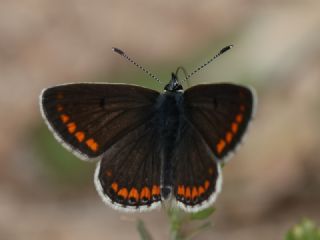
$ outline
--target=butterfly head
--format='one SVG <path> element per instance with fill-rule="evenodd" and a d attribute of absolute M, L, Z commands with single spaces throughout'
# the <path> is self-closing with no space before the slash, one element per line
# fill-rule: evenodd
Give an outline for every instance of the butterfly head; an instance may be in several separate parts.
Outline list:
<path fill-rule="evenodd" d="M 181 84 L 179 83 L 177 75 L 174 73 L 172 73 L 170 82 L 165 86 L 164 90 L 167 91 L 171 92 L 175 92 L 183 90 L 183 88 Z"/>

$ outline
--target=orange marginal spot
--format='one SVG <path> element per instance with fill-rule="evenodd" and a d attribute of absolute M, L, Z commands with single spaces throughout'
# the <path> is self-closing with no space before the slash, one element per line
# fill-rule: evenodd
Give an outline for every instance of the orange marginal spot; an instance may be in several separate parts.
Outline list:
<path fill-rule="evenodd" d="M 58 93 L 57 95 L 57 99 L 63 99 L 63 97 L 64 97 L 62 93 Z"/>
<path fill-rule="evenodd" d="M 152 190 L 152 195 L 160 195 L 160 187 L 156 185 L 153 185 Z"/>
<path fill-rule="evenodd" d="M 201 186 L 199 186 L 198 191 L 200 197 L 205 191 L 205 189 Z"/>
<path fill-rule="evenodd" d="M 143 187 L 145 188 L 142 188 L 140 195 L 141 200 L 142 199 L 145 198 L 149 200 L 150 200 L 150 195 L 151 197 L 150 192 L 150 191 L 148 187 Z"/>
<path fill-rule="evenodd" d="M 180 195 L 184 195 L 185 193 L 185 189 L 183 185 L 179 185 L 178 188 L 177 194 Z"/>
<path fill-rule="evenodd" d="M 57 110 L 58 112 L 62 112 L 63 110 L 63 109 L 62 105 L 58 104 L 57 106 Z"/>
<path fill-rule="evenodd" d="M 204 184 L 205 191 L 206 190 L 209 188 L 210 184 L 210 183 L 207 179 Z"/>
<path fill-rule="evenodd" d="M 187 199 L 191 197 L 191 191 L 190 187 L 186 187 L 185 196 Z"/>
<path fill-rule="evenodd" d="M 83 141 L 85 137 L 84 132 L 76 132 L 76 134 L 75 135 L 79 142 L 82 142 Z"/>
<path fill-rule="evenodd" d="M 233 136 L 234 135 L 230 132 L 227 132 L 226 137 L 225 136 L 227 143 L 231 143 Z"/>
<path fill-rule="evenodd" d="M 240 111 L 243 112 L 245 111 L 245 106 L 243 105 L 240 106 Z"/>
<path fill-rule="evenodd" d="M 139 199 L 139 194 L 136 188 L 132 188 L 130 191 L 129 196 L 129 198 L 134 198 L 137 202 Z"/>
<path fill-rule="evenodd" d="M 93 151 L 96 152 L 98 149 L 98 144 L 94 141 L 95 140 L 91 138 L 87 140 L 86 143 L 89 148 Z"/>
<path fill-rule="evenodd" d="M 221 139 L 217 145 L 216 146 L 217 152 L 220 154 L 222 152 L 226 145 L 226 142 L 225 141 Z"/>
<path fill-rule="evenodd" d="M 67 125 L 67 126 L 69 133 L 74 133 L 76 129 L 76 124 L 73 122 L 72 122 Z"/>
<path fill-rule="evenodd" d="M 79 131 L 75 133 L 75 136 L 79 142 L 82 142 L 84 140 L 85 136 L 84 132 Z"/>
<path fill-rule="evenodd" d="M 197 187 L 194 186 L 192 189 L 192 191 L 191 195 L 192 199 L 196 199 L 194 198 L 198 197 L 198 192 Z"/>
<path fill-rule="evenodd" d="M 243 119 L 243 115 L 242 114 L 238 114 L 236 117 L 236 121 L 239 123 L 241 123 Z"/>
<path fill-rule="evenodd" d="M 60 118 L 63 123 L 67 123 L 69 121 L 70 117 L 69 116 L 65 114 L 61 114 L 60 117 Z"/>
<path fill-rule="evenodd" d="M 123 188 L 119 190 L 118 195 L 124 198 L 125 199 L 127 199 L 128 195 L 128 191 L 127 188 Z"/>
<path fill-rule="evenodd" d="M 112 175 L 112 171 L 111 170 L 107 170 L 106 172 L 106 176 L 111 177 Z"/>
<path fill-rule="evenodd" d="M 237 133 L 238 131 L 238 124 L 236 123 L 232 123 L 231 128 L 233 133 Z"/>
<path fill-rule="evenodd" d="M 112 188 L 114 192 L 118 192 L 118 184 L 115 182 L 114 181 L 111 185 L 111 189 Z"/>

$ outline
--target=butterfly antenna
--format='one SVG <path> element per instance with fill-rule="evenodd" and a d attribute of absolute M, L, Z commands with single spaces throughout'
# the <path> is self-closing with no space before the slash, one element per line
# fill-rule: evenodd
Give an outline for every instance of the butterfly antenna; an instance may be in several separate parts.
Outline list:
<path fill-rule="evenodd" d="M 220 52 L 210 59 L 204 64 L 200 66 L 192 72 L 186 76 L 186 77 L 182 82 L 186 81 L 192 76 L 206 66 L 221 55 L 229 50 L 234 46 L 232 45 L 228 45 L 230 46 L 227 46 L 221 49 Z"/>
<path fill-rule="evenodd" d="M 126 54 L 125 52 L 120 49 L 116 48 L 112 48 L 112 50 L 118 54 L 126 59 L 140 69 L 147 74 L 152 78 L 156 80 L 157 82 L 162 83 L 159 78 L 156 77 L 156 76 L 146 69 L 139 64 L 137 63 L 133 60 L 127 55 Z"/>

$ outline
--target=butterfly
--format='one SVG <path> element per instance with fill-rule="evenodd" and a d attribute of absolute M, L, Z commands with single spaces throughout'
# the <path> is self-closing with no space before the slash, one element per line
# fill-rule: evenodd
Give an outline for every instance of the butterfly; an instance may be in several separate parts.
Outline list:
<path fill-rule="evenodd" d="M 206 208 L 214 202 L 221 189 L 222 180 L 221 166 L 240 143 L 254 112 L 255 98 L 253 89 L 247 87 L 229 83 L 203 84 L 197 85 L 184 90 L 178 78 L 179 67 L 177 72 L 171 74 L 171 79 L 164 89 L 163 93 L 139 86 L 126 84 L 92 83 L 73 83 L 51 87 L 43 90 L 40 96 L 40 105 L 42 116 L 57 140 L 81 159 L 90 159 L 98 157 L 102 157 L 97 165 L 94 180 L 97 191 L 105 203 L 116 209 L 127 211 L 147 211 L 158 207 L 169 201 L 187 212 L 195 212 Z M 157 80 L 155 76 L 128 57 L 122 50 L 116 48 L 112 49 Z M 218 56 L 230 49 L 231 45 L 224 48 L 216 55 L 206 63 L 187 76 L 186 79 L 205 66 Z"/>

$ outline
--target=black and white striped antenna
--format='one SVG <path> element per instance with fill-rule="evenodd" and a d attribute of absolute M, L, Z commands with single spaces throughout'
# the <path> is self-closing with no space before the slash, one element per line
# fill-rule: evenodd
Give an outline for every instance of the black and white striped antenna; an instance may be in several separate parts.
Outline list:
<path fill-rule="evenodd" d="M 194 71 L 187 75 L 185 79 L 182 81 L 180 82 L 184 82 L 186 81 L 196 73 L 202 69 L 210 63 L 215 59 L 219 57 L 221 55 L 229 50 L 233 47 L 233 45 L 229 45 L 225 47 L 220 50 L 219 53 L 218 53 L 210 59 L 204 64 L 195 69 Z"/>
<path fill-rule="evenodd" d="M 149 71 L 133 60 L 127 55 L 126 54 L 125 52 L 120 49 L 116 48 L 112 48 L 112 50 L 118 54 L 126 59 L 140 69 L 147 74 L 152 78 L 156 80 L 157 82 L 162 83 L 158 77 L 157 77 Z"/>

